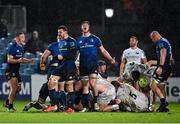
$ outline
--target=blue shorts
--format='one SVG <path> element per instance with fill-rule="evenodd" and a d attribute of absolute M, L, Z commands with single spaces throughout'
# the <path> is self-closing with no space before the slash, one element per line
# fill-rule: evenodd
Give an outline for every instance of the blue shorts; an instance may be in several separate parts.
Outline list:
<path fill-rule="evenodd" d="M 19 73 L 19 71 L 11 69 L 7 69 L 5 73 L 6 77 L 6 78 L 8 81 L 13 78 L 17 78 L 18 79 L 18 83 L 22 82 L 21 77 Z"/>
<path fill-rule="evenodd" d="M 90 66 L 89 67 L 87 62 L 87 66 L 81 66 L 80 64 L 80 76 L 89 76 L 91 74 L 98 74 L 98 65 L 95 65 L 91 66 L 93 65 Z"/>
<path fill-rule="evenodd" d="M 52 71 L 51 75 L 59 76 L 60 78 L 59 82 L 60 80 L 60 82 L 65 81 L 74 80 L 75 78 L 76 72 L 76 68 L 75 63 L 64 63 L 64 64 L 56 68 Z"/>
<path fill-rule="evenodd" d="M 54 70 L 56 70 L 54 69 L 58 67 L 55 66 L 49 66 L 48 68 L 47 75 L 47 79 L 48 81 L 53 71 Z"/>
<path fill-rule="evenodd" d="M 157 76 L 156 71 L 158 67 L 156 68 L 155 73 L 153 77 L 161 82 L 167 81 L 167 80 L 170 75 L 172 71 L 172 70 L 171 66 L 167 66 L 169 67 L 162 67 L 162 74 L 160 75 L 158 75 Z"/>

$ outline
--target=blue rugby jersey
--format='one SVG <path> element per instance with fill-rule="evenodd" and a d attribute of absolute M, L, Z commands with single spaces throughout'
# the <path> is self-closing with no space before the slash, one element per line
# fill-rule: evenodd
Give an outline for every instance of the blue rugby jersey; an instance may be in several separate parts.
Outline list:
<path fill-rule="evenodd" d="M 78 48 L 80 52 L 80 68 L 86 67 L 89 68 L 87 67 L 97 66 L 98 68 L 98 49 L 101 45 L 102 47 L 102 43 L 100 39 L 96 36 L 91 34 L 90 36 L 86 37 L 81 36 L 78 40 Z"/>
<path fill-rule="evenodd" d="M 163 66 L 165 67 L 169 67 L 170 63 L 170 58 L 172 53 L 171 49 L 171 45 L 169 41 L 167 39 L 163 38 L 162 38 L 157 42 L 156 46 L 156 50 L 157 60 L 158 64 L 157 62 L 158 66 L 160 63 L 160 52 L 162 48 L 166 48 L 167 51 L 166 54 L 165 62 Z"/>
<path fill-rule="evenodd" d="M 54 57 L 59 55 L 60 53 L 59 49 L 60 41 L 56 42 L 58 41 L 52 43 L 48 46 L 47 50 L 49 50 L 50 51 L 52 56 Z M 54 59 L 50 61 L 49 65 L 51 65 L 55 63 L 60 63 L 60 60 Z"/>
<path fill-rule="evenodd" d="M 10 45 L 8 49 L 8 53 L 6 54 L 12 55 L 14 59 L 18 59 L 22 57 L 23 57 L 24 53 L 24 48 L 23 47 L 25 46 L 17 44 L 16 40 L 15 42 L 14 40 L 11 45 Z M 15 64 L 8 63 L 8 68 L 11 69 L 19 71 L 20 65 L 20 63 L 13 63 Z"/>
<path fill-rule="evenodd" d="M 77 43 L 75 39 L 71 37 L 69 37 L 65 39 L 61 39 L 60 41 L 59 48 L 60 54 L 64 57 L 63 62 L 63 63 L 69 61 L 70 60 L 74 62 L 75 62 L 77 51 Z"/>

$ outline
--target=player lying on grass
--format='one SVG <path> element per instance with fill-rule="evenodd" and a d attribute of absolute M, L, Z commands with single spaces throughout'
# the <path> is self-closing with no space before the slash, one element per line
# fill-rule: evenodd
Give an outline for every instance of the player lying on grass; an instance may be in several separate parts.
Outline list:
<path fill-rule="evenodd" d="M 132 86 L 126 83 L 120 83 L 116 81 L 113 81 L 112 84 L 116 87 L 117 93 L 116 99 L 119 101 L 120 101 L 119 107 L 120 111 L 138 112 L 143 112 L 148 111 L 148 99 L 146 95 L 145 95 L 141 92 L 137 90 Z"/>
<path fill-rule="evenodd" d="M 149 90 L 153 89 L 151 90 L 156 93 L 159 98 L 160 98 L 161 104 L 157 110 L 157 111 L 161 112 L 165 112 L 169 111 L 168 106 L 168 104 L 164 97 L 162 92 L 161 91 L 158 87 L 157 85 L 158 83 L 158 79 L 155 74 L 155 69 L 147 66 L 148 65 L 133 63 L 135 62 L 130 62 L 132 63 L 128 63 L 129 68 L 126 71 L 126 78 L 128 78 L 134 80 L 136 83 L 136 89 L 140 89 L 139 88 L 143 91 L 146 91 L 146 94 L 148 94 Z"/>

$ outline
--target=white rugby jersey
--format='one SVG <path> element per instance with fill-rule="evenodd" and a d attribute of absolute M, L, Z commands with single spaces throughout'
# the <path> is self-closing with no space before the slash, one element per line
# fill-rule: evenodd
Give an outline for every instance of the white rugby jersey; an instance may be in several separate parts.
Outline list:
<path fill-rule="evenodd" d="M 137 47 L 136 49 L 132 49 L 131 47 L 123 51 L 122 59 L 123 58 L 125 58 L 127 62 L 131 62 L 134 61 L 140 64 L 141 63 L 141 59 L 145 59 L 146 57 L 144 51 Z"/>
<path fill-rule="evenodd" d="M 97 78 L 97 82 L 95 83 L 102 83 L 100 84 L 105 83 L 110 83 L 107 79 L 103 78 L 98 72 Z"/>
<path fill-rule="evenodd" d="M 141 92 L 135 89 L 135 88 L 128 84 L 123 84 L 122 87 L 119 87 L 117 93 L 117 99 L 122 100 L 120 101 L 126 104 L 130 107 L 132 111 L 138 112 L 142 111 L 146 111 L 148 107 L 148 102 L 149 104 L 148 100 L 147 96 L 146 96 Z"/>
<path fill-rule="evenodd" d="M 114 86 L 110 83 L 105 83 L 103 84 L 103 83 L 101 84 L 107 86 L 106 87 L 106 90 L 98 95 L 97 102 L 99 104 L 109 104 L 111 100 L 114 100 L 116 96 L 116 91 Z"/>

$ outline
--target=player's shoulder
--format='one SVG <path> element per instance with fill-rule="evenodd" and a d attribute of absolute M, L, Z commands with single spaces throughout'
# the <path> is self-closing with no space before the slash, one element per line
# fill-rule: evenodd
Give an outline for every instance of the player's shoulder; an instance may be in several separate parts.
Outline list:
<path fill-rule="evenodd" d="M 56 46 L 57 46 L 58 42 L 56 41 L 51 42 L 48 46 L 48 48 L 50 48 Z"/>
<path fill-rule="evenodd" d="M 76 39 L 70 36 L 68 37 L 70 41 L 76 41 Z"/>
<path fill-rule="evenodd" d="M 130 51 L 132 51 L 132 49 L 130 48 L 125 49 L 123 52 L 126 53 Z"/>
<path fill-rule="evenodd" d="M 160 40 L 159 44 L 168 44 L 169 46 L 170 42 L 165 38 L 163 36 Z"/>
<path fill-rule="evenodd" d="M 53 46 L 59 43 L 57 41 L 53 41 L 53 42 L 49 44 L 49 46 Z"/>
<path fill-rule="evenodd" d="M 92 35 L 91 33 L 90 38 L 93 38 L 99 40 L 101 39 L 97 36 L 93 34 Z"/>
<path fill-rule="evenodd" d="M 18 45 L 17 44 L 15 41 L 11 41 L 13 42 L 9 43 L 9 48 L 14 48 Z"/>
<path fill-rule="evenodd" d="M 137 48 L 136 50 L 140 52 L 144 52 L 144 50 L 138 47 Z"/>
<path fill-rule="evenodd" d="M 83 35 L 82 37 L 82 35 L 78 37 L 77 40 L 78 44 L 80 42 L 82 42 Z"/>
<path fill-rule="evenodd" d="M 165 38 L 163 36 L 160 40 L 160 42 L 170 42 Z"/>

